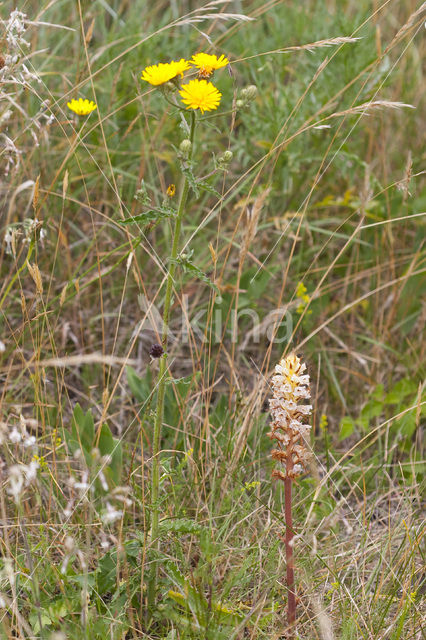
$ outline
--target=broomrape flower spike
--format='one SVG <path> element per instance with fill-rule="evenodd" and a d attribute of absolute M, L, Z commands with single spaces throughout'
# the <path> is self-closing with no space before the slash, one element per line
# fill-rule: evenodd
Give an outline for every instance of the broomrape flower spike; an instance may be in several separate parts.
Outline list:
<path fill-rule="evenodd" d="M 218 59 L 216 55 L 214 55 L 203 53 L 199 53 L 192 56 L 191 64 L 199 69 L 198 74 L 200 78 L 207 78 L 211 76 L 214 71 L 223 67 L 229 64 L 229 60 L 222 54 Z"/>
<path fill-rule="evenodd" d="M 182 58 L 178 61 L 172 61 L 169 63 L 160 63 L 156 65 L 147 66 L 142 73 L 141 79 L 149 83 L 154 86 L 158 86 L 164 84 L 178 76 L 182 77 L 184 71 L 190 68 L 190 62 Z"/>
<path fill-rule="evenodd" d="M 292 481 L 306 471 L 310 455 L 305 445 L 309 435 L 310 427 L 305 421 L 311 413 L 312 406 L 301 402 L 310 398 L 309 375 L 305 373 L 306 367 L 295 354 L 290 354 L 275 367 L 275 374 L 272 379 L 273 396 L 270 400 L 270 408 L 272 415 L 272 428 L 268 436 L 277 442 L 277 448 L 272 451 L 272 458 L 284 464 L 284 471 L 274 469 L 272 476 L 284 481 L 285 508 L 285 526 L 286 573 L 288 596 L 287 619 L 290 630 L 288 637 L 291 640 L 294 636 L 293 631 L 296 618 L 296 598 L 294 584 L 294 568 L 293 545 L 294 532 L 292 518 Z"/>
<path fill-rule="evenodd" d="M 311 427 L 303 422 L 311 413 L 311 405 L 300 404 L 300 400 L 310 399 L 309 382 L 309 375 L 305 374 L 306 366 L 294 353 L 282 359 L 275 369 L 275 375 L 272 379 L 273 397 L 270 401 L 270 407 L 273 418 L 272 429 L 268 436 L 278 442 L 278 449 L 272 451 L 272 458 L 284 462 L 285 472 L 274 470 L 273 475 L 282 479 L 289 477 L 293 479 L 307 470 L 307 464 L 310 456 L 305 444 Z"/>
<path fill-rule="evenodd" d="M 194 79 L 181 87 L 180 93 L 183 103 L 187 105 L 186 109 L 200 109 L 202 114 L 206 111 L 216 110 L 219 105 L 222 94 L 218 90 L 212 83 L 205 80 Z"/>
<path fill-rule="evenodd" d="M 68 108 L 79 116 L 83 116 L 88 115 L 92 112 L 97 109 L 97 105 L 92 101 L 85 99 L 79 98 L 78 100 L 74 99 L 67 103 Z"/>

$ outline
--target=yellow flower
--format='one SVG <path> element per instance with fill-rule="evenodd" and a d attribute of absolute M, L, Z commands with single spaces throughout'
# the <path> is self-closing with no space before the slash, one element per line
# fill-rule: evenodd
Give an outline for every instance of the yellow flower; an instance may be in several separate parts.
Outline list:
<path fill-rule="evenodd" d="M 169 184 L 166 192 L 169 197 L 173 197 L 175 195 L 176 189 L 175 185 L 173 184 Z"/>
<path fill-rule="evenodd" d="M 156 86 L 161 85 L 173 79 L 178 76 L 183 76 L 184 71 L 190 68 L 190 63 L 183 58 L 178 61 L 172 61 L 169 63 L 160 63 L 156 65 L 152 65 L 147 67 L 143 70 L 141 78 L 152 85 Z"/>
<path fill-rule="evenodd" d="M 200 109 L 201 113 L 212 110 L 217 109 L 220 103 L 221 94 L 213 84 L 203 79 L 201 80 L 195 79 L 182 86 L 180 93 L 182 97 L 182 102 L 187 105 L 187 109 Z"/>
<path fill-rule="evenodd" d="M 229 64 L 229 60 L 222 54 L 218 59 L 216 55 L 214 55 L 203 53 L 193 54 L 191 62 L 193 65 L 199 69 L 199 76 L 203 78 L 207 78 L 212 74 L 214 70 L 221 68 Z"/>
<path fill-rule="evenodd" d="M 97 109 L 97 105 L 92 101 L 85 99 L 79 98 L 78 100 L 74 99 L 67 103 L 68 108 L 76 114 L 81 116 L 90 114 L 93 111 Z"/>

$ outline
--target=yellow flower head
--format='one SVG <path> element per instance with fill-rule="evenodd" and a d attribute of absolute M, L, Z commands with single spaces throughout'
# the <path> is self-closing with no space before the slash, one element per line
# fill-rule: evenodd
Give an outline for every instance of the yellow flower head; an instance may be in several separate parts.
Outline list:
<path fill-rule="evenodd" d="M 217 109 L 220 103 L 220 99 L 222 95 L 212 83 L 205 80 L 194 79 L 182 86 L 182 88 L 179 93 L 182 97 L 182 102 L 187 105 L 187 109 L 200 109 L 201 113 L 212 110 Z"/>
<path fill-rule="evenodd" d="M 178 61 L 172 61 L 169 63 L 160 63 L 156 65 L 152 65 L 147 67 L 143 70 L 141 78 L 152 85 L 157 86 L 161 85 L 173 79 L 178 76 L 183 76 L 184 71 L 190 68 L 190 63 L 183 58 Z"/>
<path fill-rule="evenodd" d="M 173 197 L 175 195 L 176 189 L 175 185 L 173 184 L 169 184 L 166 192 L 169 197 Z"/>
<path fill-rule="evenodd" d="M 79 98 L 78 100 L 74 99 L 67 103 L 68 108 L 72 111 L 78 115 L 82 116 L 90 114 L 93 111 L 97 109 L 97 105 L 92 101 L 85 99 Z"/>
<path fill-rule="evenodd" d="M 213 72 L 213 71 L 221 68 L 229 64 L 229 60 L 222 54 L 218 59 L 216 55 L 214 55 L 203 53 L 193 54 L 191 62 L 194 66 L 198 68 L 199 72 L 199 77 L 208 78 Z"/>

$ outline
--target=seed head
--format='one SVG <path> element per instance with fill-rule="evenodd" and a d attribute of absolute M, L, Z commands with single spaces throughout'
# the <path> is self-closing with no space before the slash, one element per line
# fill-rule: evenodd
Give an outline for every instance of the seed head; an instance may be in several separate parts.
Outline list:
<path fill-rule="evenodd" d="M 163 355 L 164 351 L 162 345 L 157 343 L 154 343 L 151 347 L 149 352 L 151 357 L 154 358 L 159 358 Z"/>

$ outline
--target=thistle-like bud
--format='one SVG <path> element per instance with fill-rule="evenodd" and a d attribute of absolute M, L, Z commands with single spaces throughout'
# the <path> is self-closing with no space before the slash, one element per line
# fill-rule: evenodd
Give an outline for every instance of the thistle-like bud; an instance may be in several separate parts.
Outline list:
<path fill-rule="evenodd" d="M 150 205 L 150 198 L 148 194 L 146 186 L 143 180 L 142 179 L 140 187 L 136 192 L 134 198 L 136 200 L 141 203 L 145 205 Z"/>
<path fill-rule="evenodd" d="M 271 439 L 277 441 L 278 448 L 272 451 L 272 458 L 284 464 L 284 471 L 274 470 L 272 475 L 281 479 L 294 478 L 307 471 L 307 465 L 310 455 L 306 446 L 311 426 L 305 423 L 311 412 L 313 406 L 300 403 L 310 398 L 309 381 L 309 375 L 305 373 L 306 367 L 295 354 L 290 354 L 275 367 L 275 374 L 272 379 L 273 396 L 270 400 L 270 408 L 272 416 L 271 432 L 267 434 Z"/>
<path fill-rule="evenodd" d="M 226 169 L 231 161 L 233 157 L 233 153 L 229 150 L 226 150 L 222 155 L 217 158 L 217 164 L 218 168 L 222 169 Z"/>
<path fill-rule="evenodd" d="M 233 154 L 230 150 L 226 150 L 219 159 L 222 163 L 228 164 L 232 159 L 233 158 Z"/>
<path fill-rule="evenodd" d="M 241 99 L 247 103 L 252 101 L 255 100 L 258 94 L 258 90 L 256 85 L 249 85 L 248 87 L 244 88 L 241 92 Z"/>
<path fill-rule="evenodd" d="M 189 156 L 190 150 L 191 152 L 192 145 L 191 141 L 188 139 L 184 139 L 180 144 L 179 148 L 180 152 L 186 160 Z"/>

